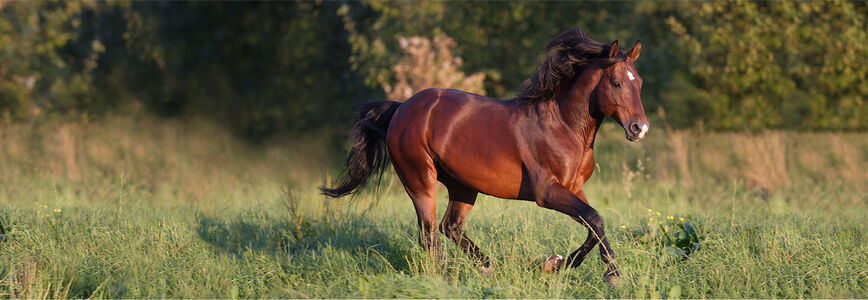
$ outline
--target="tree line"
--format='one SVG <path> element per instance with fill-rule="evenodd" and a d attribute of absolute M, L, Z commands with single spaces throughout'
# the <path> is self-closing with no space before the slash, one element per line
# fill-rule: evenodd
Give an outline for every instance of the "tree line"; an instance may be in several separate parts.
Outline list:
<path fill-rule="evenodd" d="M 645 82 L 643 97 L 647 113 L 663 117 L 669 126 L 724 130 L 753 130 L 776 128 L 807 130 L 868 130 L 864 100 L 868 94 L 868 31 L 866 2 L 831 1 L 815 2 L 524 2 L 384 2 L 378 1 L 254 2 L 0 1 L 0 113 L 5 123 L 48 117 L 99 118 L 111 112 L 142 108 L 165 117 L 204 117 L 213 119 L 254 140 L 275 134 L 345 126 L 355 103 L 387 96 L 383 88 L 414 81 L 400 71 L 407 68 L 407 41 L 414 37 L 453 41 L 448 52 L 461 60 L 450 67 L 475 76 L 488 96 L 512 98 L 538 65 L 546 42 L 561 31 L 578 25 L 600 42 L 617 39 L 629 44 L 641 38 L 644 50 L 637 66 Z"/>

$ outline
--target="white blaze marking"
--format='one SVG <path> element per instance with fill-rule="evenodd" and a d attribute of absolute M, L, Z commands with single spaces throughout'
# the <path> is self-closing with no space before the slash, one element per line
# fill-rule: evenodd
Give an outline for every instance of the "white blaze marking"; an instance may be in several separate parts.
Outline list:
<path fill-rule="evenodd" d="M 644 124 L 641 126 L 641 130 L 639 134 L 639 138 L 642 139 L 645 135 L 647 132 L 649 128 L 649 126 L 648 124 Z"/>
<path fill-rule="evenodd" d="M 627 74 L 629 78 L 631 81 L 635 79 L 635 78 L 632 72 L 631 71 L 627 71 Z"/>

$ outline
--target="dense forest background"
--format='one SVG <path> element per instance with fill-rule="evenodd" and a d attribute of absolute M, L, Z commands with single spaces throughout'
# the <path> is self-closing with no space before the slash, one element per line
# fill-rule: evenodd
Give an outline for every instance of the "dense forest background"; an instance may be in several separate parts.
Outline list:
<path fill-rule="evenodd" d="M 38 121 L 45 118 L 67 118 L 88 123 L 108 115 L 143 111 L 168 118 L 209 118 L 254 141 L 282 134 L 344 128 L 356 103 L 371 99 L 394 98 L 427 86 L 473 89 L 498 98 L 512 98 L 540 61 L 545 42 L 563 30 L 578 25 L 599 41 L 619 40 L 626 46 L 641 38 L 644 50 L 636 66 L 645 80 L 643 99 L 647 113 L 673 127 L 724 130 L 792 129 L 801 130 L 868 130 L 865 100 L 868 95 L 868 5 L 865 1 L 791 2 L 440 2 L 318 1 L 314 2 L 4 1 L 0 1 L 0 116 L 5 123 Z"/>

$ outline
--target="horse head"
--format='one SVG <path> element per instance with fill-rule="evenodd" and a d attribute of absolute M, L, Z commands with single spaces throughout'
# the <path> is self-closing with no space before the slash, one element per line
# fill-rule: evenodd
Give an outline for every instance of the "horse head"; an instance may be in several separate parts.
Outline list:
<path fill-rule="evenodd" d="M 649 124 L 646 117 L 641 99 L 642 80 L 634 65 L 634 61 L 639 57 L 641 45 L 638 40 L 634 47 L 625 55 L 618 46 L 617 40 L 602 49 L 600 56 L 611 63 L 603 68 L 601 77 L 595 89 L 596 103 L 601 113 L 612 118 L 624 129 L 626 138 L 630 141 L 638 141 L 644 138 L 649 128 Z"/>

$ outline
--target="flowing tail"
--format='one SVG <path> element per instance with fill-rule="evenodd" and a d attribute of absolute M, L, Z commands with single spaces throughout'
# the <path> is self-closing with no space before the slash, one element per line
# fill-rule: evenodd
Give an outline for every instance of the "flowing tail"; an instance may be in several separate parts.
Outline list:
<path fill-rule="evenodd" d="M 337 180 L 337 186 L 332 188 L 321 186 L 320 190 L 324 195 L 335 198 L 342 197 L 349 194 L 357 193 L 374 173 L 381 173 L 388 163 L 388 153 L 386 147 L 386 134 L 392 117 L 401 103 L 392 101 L 369 101 L 360 105 L 357 111 L 357 117 L 353 124 L 350 134 L 351 148 L 343 169 Z"/>

